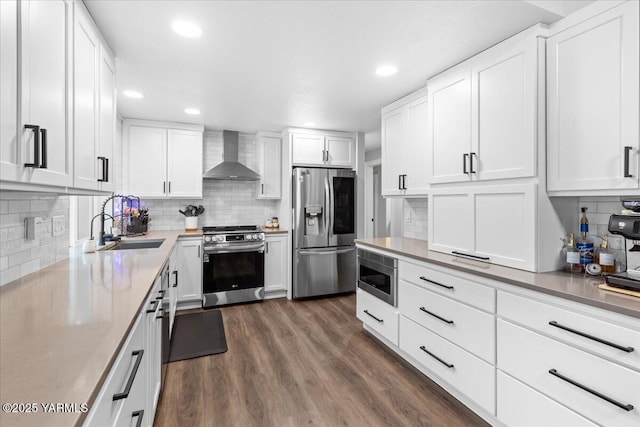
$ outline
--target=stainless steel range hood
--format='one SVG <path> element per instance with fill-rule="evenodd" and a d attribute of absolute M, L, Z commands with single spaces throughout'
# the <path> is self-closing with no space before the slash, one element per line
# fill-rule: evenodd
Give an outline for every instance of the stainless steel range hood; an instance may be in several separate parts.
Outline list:
<path fill-rule="evenodd" d="M 261 176 L 255 172 L 238 162 L 238 147 L 239 133 L 236 131 L 223 130 L 223 161 L 211 169 L 204 173 L 203 178 L 217 180 L 236 180 L 253 181 L 260 180 Z"/>

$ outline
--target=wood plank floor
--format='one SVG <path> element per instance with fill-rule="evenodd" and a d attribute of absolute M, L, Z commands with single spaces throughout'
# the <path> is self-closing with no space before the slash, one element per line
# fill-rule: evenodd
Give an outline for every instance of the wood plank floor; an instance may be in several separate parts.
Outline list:
<path fill-rule="evenodd" d="M 412 368 L 406 366 L 361 328 L 363 324 L 355 318 L 355 294 L 351 295 L 301 301 L 289 301 L 285 299 L 268 300 L 261 303 L 221 307 L 229 351 L 223 354 L 170 363 L 167 372 L 164 392 L 157 412 L 155 426 L 297 426 L 306 425 L 331 426 L 483 426 L 487 424 L 430 380 Z"/>

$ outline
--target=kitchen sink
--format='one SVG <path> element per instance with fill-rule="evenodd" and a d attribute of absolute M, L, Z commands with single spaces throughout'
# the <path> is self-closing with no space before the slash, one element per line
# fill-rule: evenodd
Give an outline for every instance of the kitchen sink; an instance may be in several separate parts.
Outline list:
<path fill-rule="evenodd" d="M 128 240 L 119 242 L 108 250 L 117 250 L 140 249 L 146 249 L 157 248 L 161 246 L 165 239 L 146 239 L 148 240 L 132 241 Z"/>

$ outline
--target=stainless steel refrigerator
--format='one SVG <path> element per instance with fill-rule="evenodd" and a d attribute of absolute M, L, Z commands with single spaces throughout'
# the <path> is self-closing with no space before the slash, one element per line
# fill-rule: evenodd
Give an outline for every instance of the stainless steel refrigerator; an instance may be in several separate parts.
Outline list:
<path fill-rule="evenodd" d="M 356 287 L 356 250 L 354 244 L 356 233 L 356 176 L 355 171 L 340 169 L 306 168 L 294 168 L 292 184 L 293 205 L 293 267 L 292 282 L 293 299 L 355 291 Z"/>

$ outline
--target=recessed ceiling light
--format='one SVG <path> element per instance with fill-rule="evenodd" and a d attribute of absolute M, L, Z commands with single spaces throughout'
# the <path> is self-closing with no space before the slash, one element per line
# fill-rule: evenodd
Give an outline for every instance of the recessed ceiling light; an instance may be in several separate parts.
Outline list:
<path fill-rule="evenodd" d="M 376 74 L 379 76 L 390 76 L 398 72 L 398 68 L 392 65 L 384 65 L 386 66 L 381 66 L 376 69 Z"/>
<path fill-rule="evenodd" d="M 186 108 L 184 111 L 185 113 L 193 115 L 198 115 L 201 113 L 199 109 L 195 108 Z"/>
<path fill-rule="evenodd" d="M 124 96 L 135 99 L 139 99 L 144 98 L 144 95 L 141 93 L 137 91 L 131 90 L 124 90 L 122 93 Z"/>
<path fill-rule="evenodd" d="M 188 21 L 176 21 L 172 23 L 172 28 L 176 33 L 185 37 L 194 38 L 201 36 L 202 32 L 201 28 L 196 24 L 192 22 Z"/>
<path fill-rule="evenodd" d="M 303 126 L 308 127 L 313 127 L 317 125 L 315 124 L 317 123 L 309 121 L 311 122 L 305 122 Z"/>

